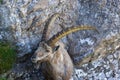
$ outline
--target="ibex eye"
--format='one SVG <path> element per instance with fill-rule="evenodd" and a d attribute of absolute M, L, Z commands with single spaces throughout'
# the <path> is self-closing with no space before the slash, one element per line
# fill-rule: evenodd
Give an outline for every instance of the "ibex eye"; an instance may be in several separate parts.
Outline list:
<path fill-rule="evenodd" d="M 49 48 L 48 50 L 47 48 L 46 52 L 50 52 Z"/>

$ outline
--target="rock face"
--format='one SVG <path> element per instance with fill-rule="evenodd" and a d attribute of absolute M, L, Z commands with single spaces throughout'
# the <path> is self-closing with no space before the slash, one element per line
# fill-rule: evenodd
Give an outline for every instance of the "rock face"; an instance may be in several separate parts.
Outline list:
<path fill-rule="evenodd" d="M 13 78 L 17 80 L 33 80 L 44 79 L 44 78 L 40 72 L 42 71 L 40 70 L 35 70 L 34 71 L 32 62 L 30 60 L 31 55 L 33 54 L 37 47 L 41 39 L 42 33 L 43 30 L 48 19 L 52 14 L 57 13 L 61 13 L 61 14 L 60 18 L 55 21 L 52 27 L 50 37 L 57 33 L 59 31 L 67 27 L 70 27 L 78 25 L 89 25 L 94 26 L 99 30 L 99 34 L 95 32 L 91 31 L 82 31 L 68 35 L 68 36 L 63 38 L 61 41 L 62 42 L 66 45 L 66 49 L 67 49 L 76 67 L 76 68 L 80 68 L 75 70 L 76 78 L 77 79 L 81 80 L 86 79 L 101 79 L 99 80 L 106 79 L 119 79 L 120 77 L 120 70 L 119 72 L 120 67 L 119 63 L 120 57 L 120 53 L 119 49 L 120 45 L 120 5 L 119 6 L 120 2 L 119 0 L 3 0 L 3 1 L 0 6 L 0 40 L 7 40 L 11 42 L 13 42 L 13 44 L 17 46 L 17 53 L 18 59 L 14 67 L 10 76 L 10 78 Z"/>

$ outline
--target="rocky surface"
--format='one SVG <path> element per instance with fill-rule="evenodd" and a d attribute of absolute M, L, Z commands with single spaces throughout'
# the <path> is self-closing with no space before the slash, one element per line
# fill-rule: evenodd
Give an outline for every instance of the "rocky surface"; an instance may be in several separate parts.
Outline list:
<path fill-rule="evenodd" d="M 119 32 L 120 34 L 120 1 L 118 0 L 3 0 L 3 1 L 0 6 L 0 40 L 7 40 L 11 42 L 18 47 L 17 49 L 17 53 L 18 59 L 15 65 L 12 70 L 12 72 L 10 76 L 11 79 L 16 78 L 16 80 L 33 80 L 42 79 L 45 77 L 42 77 L 41 70 L 35 70 L 33 69 L 33 65 L 30 60 L 31 55 L 32 55 L 37 47 L 37 46 L 41 39 L 43 29 L 49 17 L 55 13 L 61 13 L 61 16 L 55 22 L 52 27 L 53 28 L 51 32 L 50 37 L 55 34 L 62 29 L 78 25 L 89 25 L 94 26 L 99 30 L 99 34 L 94 31 L 82 31 L 68 35 L 68 36 L 63 38 L 61 41 L 62 42 L 66 45 L 66 49 L 67 49 L 73 61 L 77 68 L 75 72 L 76 76 L 77 79 L 82 80 L 86 79 L 87 80 L 94 80 L 92 79 L 99 80 L 112 80 L 116 79 L 119 80 L 120 76 L 119 77 L 120 73 L 119 69 L 120 69 L 119 63 L 120 53 L 119 49 L 120 39 Z"/>
<path fill-rule="evenodd" d="M 97 59 L 99 60 L 96 60 L 89 64 L 87 64 L 81 65 L 83 66 L 79 69 L 76 69 L 76 76 L 77 76 L 79 80 L 120 80 L 120 62 L 119 64 L 120 58 L 120 50 L 117 51 L 113 54 L 106 56 L 108 57 Z"/>

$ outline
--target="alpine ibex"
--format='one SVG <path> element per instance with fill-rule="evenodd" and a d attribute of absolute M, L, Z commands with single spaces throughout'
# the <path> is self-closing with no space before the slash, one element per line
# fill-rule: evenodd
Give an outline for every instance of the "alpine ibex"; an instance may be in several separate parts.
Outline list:
<path fill-rule="evenodd" d="M 43 33 L 42 41 L 40 43 L 38 48 L 33 55 L 31 59 L 33 63 L 35 63 L 37 68 L 39 68 L 40 63 L 41 64 L 43 73 L 45 77 L 45 80 L 68 80 L 72 77 L 73 71 L 73 64 L 71 59 L 69 55 L 64 47 L 62 43 L 58 42 L 57 41 L 61 39 L 63 37 L 73 32 L 75 32 L 81 30 L 96 30 L 96 28 L 89 26 L 81 26 L 66 28 L 66 29 L 59 32 L 51 38 L 47 40 L 49 32 L 47 31 L 50 31 L 49 28 L 55 20 L 59 15 L 60 14 L 55 14 L 51 17 L 51 21 L 46 25 L 44 30 Z"/>

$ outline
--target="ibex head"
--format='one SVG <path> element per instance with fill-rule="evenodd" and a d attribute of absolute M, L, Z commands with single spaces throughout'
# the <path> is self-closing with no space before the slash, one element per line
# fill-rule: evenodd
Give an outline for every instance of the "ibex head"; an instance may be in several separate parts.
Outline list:
<path fill-rule="evenodd" d="M 31 58 L 33 63 L 37 63 L 42 61 L 43 62 L 47 61 L 51 59 L 52 56 L 53 58 L 53 56 L 59 48 L 59 46 L 57 46 L 53 48 L 46 43 L 44 42 L 40 42 L 40 44 L 38 48 L 33 55 L 32 58 Z"/>
<path fill-rule="evenodd" d="M 33 55 L 31 59 L 33 63 L 37 63 L 36 68 L 40 67 L 39 66 L 39 64 L 37 64 L 45 61 L 47 61 L 51 58 L 49 57 L 52 57 L 54 53 L 55 55 L 55 53 L 59 47 L 59 46 L 54 47 L 54 48 L 48 45 L 46 42 L 47 41 L 49 37 L 50 31 L 52 24 L 56 19 L 56 18 L 60 16 L 58 15 L 60 14 L 56 13 L 55 14 L 51 16 L 48 20 L 48 22 L 46 22 L 45 29 L 44 27 L 42 38 L 38 48 Z"/>

